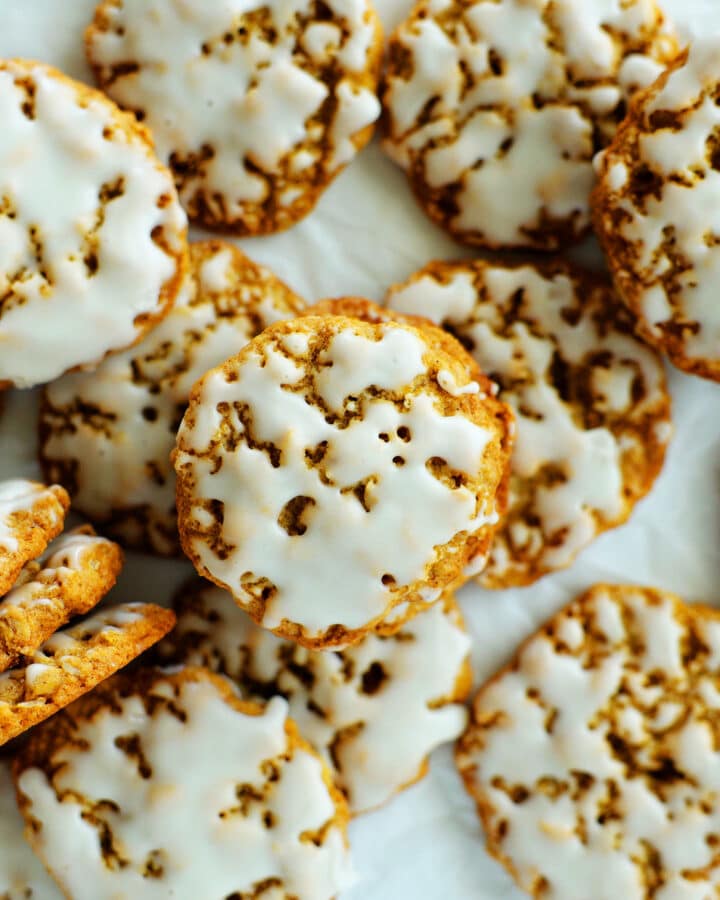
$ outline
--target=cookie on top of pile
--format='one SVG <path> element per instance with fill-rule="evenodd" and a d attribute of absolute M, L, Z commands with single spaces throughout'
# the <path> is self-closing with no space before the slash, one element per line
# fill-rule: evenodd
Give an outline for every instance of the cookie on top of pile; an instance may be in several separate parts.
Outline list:
<path fill-rule="evenodd" d="M 462 579 L 469 564 L 486 548 L 487 526 L 498 522 L 497 496 L 507 469 L 511 413 L 496 397 L 484 393 L 468 369 L 466 355 L 452 356 L 437 340 L 435 331 L 396 321 L 372 323 L 346 316 L 305 316 L 269 327 L 234 357 L 207 373 L 193 388 L 174 451 L 179 525 L 183 548 L 200 573 L 229 591 L 258 624 L 313 650 L 358 642 L 390 615 L 396 628 L 405 616 L 438 599 L 443 590 Z"/>

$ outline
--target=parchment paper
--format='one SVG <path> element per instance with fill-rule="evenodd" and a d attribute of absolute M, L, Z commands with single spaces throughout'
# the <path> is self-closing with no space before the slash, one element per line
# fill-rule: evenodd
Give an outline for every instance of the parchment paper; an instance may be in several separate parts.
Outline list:
<path fill-rule="evenodd" d="M 720 509 L 717 502 L 720 477 L 720 386 L 670 371 L 676 433 L 664 471 L 651 495 L 639 505 L 627 526 L 604 535 L 568 570 L 526 589 L 491 593 L 470 585 L 461 592 L 462 606 L 474 639 L 473 659 L 477 683 L 494 673 L 519 643 L 549 615 L 587 586 L 599 580 L 645 583 L 678 592 L 687 599 L 720 603 Z M 416 206 L 404 177 L 373 142 L 334 183 L 311 216 L 290 231 L 273 237 L 240 241 L 246 253 L 268 265 L 307 300 L 355 293 L 379 300 L 390 283 L 403 279 L 432 258 L 450 258 L 470 255 L 429 222 Z M 435 753 L 428 777 L 384 808 L 351 824 L 351 836 L 359 882 L 341 900 L 521 900 L 522 896 L 499 865 L 486 855 L 478 821 L 452 764 L 451 747 Z M 75 77 L 91 81 L 82 50 L 82 30 L 93 14 L 94 0 L 0 0 L 0 56 L 25 56 L 53 63 Z M 16 392 L 7 395 L 5 413 L 0 419 L 0 477 L 40 475 L 35 459 L 35 394 Z M 191 571 L 189 564 L 131 555 L 113 597 L 118 600 L 166 601 L 180 581 Z M 719 0 L 665 0 L 665 6 L 685 36 L 720 30 Z M 399 22 L 410 8 L 411 0 L 376 0 L 387 30 Z M 598 250 L 590 243 L 583 254 L 599 263 Z"/>

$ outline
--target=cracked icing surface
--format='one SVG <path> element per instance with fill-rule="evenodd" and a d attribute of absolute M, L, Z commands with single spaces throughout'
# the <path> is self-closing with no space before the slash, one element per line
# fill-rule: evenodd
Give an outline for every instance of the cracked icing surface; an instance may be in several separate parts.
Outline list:
<path fill-rule="evenodd" d="M 364 298 L 358 297 L 340 297 L 320 301 L 307 308 L 306 315 L 337 315 L 360 319 L 371 324 L 389 322 L 410 325 L 419 329 L 435 348 L 449 354 L 464 364 L 472 382 L 462 388 L 454 389 L 452 375 L 443 371 L 438 372 L 438 383 L 451 393 L 456 390 L 467 393 L 477 393 L 485 402 L 501 426 L 503 451 L 508 455 L 508 464 L 496 497 L 496 509 L 501 522 L 507 510 L 510 468 L 509 461 L 515 435 L 515 424 L 512 412 L 506 404 L 496 399 L 498 386 L 485 375 L 474 358 L 454 336 L 429 318 L 382 307 Z M 486 566 L 499 521 L 485 526 L 478 537 L 473 558 L 468 564 L 460 581 L 455 584 L 456 589 L 464 579 L 480 573 Z M 392 628 L 401 610 L 396 610 L 387 620 Z M 476 389 L 472 383 L 477 383 Z"/>
<path fill-rule="evenodd" d="M 341 795 L 332 787 L 329 773 L 287 717 L 287 703 L 278 697 L 264 707 L 239 701 L 229 682 L 198 668 L 173 674 L 148 671 L 127 679 L 114 679 L 33 734 L 14 769 L 31 842 L 70 897 L 80 900 L 95 900 L 99 897 L 188 898 L 242 898 L 246 900 L 331 900 L 348 882 L 350 867 L 345 835 L 347 810 Z M 83 866 L 71 864 L 81 851 Z"/>
<path fill-rule="evenodd" d="M 500 385 L 499 397 L 515 411 L 517 430 L 511 466 L 509 511 L 498 530 L 487 568 L 479 578 L 484 587 L 499 588 L 530 583 L 545 573 L 567 566 L 597 534 L 626 520 L 636 502 L 647 493 L 660 470 L 671 433 L 670 402 L 661 361 L 651 349 L 634 337 L 632 320 L 607 283 L 583 271 L 558 264 L 538 269 L 528 265 L 506 266 L 470 261 L 457 263 L 432 263 L 389 292 L 389 303 L 396 310 L 426 316 L 451 331 L 474 356 L 481 368 Z"/>
<path fill-rule="evenodd" d="M 42 553 L 51 540 L 61 532 L 69 505 L 69 498 L 64 488 L 57 485 L 48 486 L 23 479 L 0 480 L 0 595 L 12 587 L 26 563 Z"/>
<path fill-rule="evenodd" d="M 670 71 L 640 98 L 612 144 L 599 162 L 600 179 L 594 197 L 596 227 L 621 294 L 638 319 L 644 337 L 668 353 L 674 364 L 691 373 L 720 381 L 720 308 L 716 288 L 720 270 L 720 108 L 717 101 L 720 96 L 719 38 L 698 40 Z"/>
<path fill-rule="evenodd" d="M 254 234 L 282 229 L 309 212 L 329 182 L 369 139 L 381 109 L 376 96 L 381 50 L 380 23 L 369 0 L 301 0 L 258 2 L 227 0 L 221 4 L 209 4 L 203 0 L 103 0 L 87 33 L 88 56 L 101 85 L 123 106 L 137 111 L 152 129 L 161 154 L 172 166 L 183 202 L 194 220 L 210 226 L 225 225 L 241 233 Z"/>
<path fill-rule="evenodd" d="M 151 604 L 133 603 L 119 605 L 97 613 L 54 634 L 37 649 L 20 658 L 16 666 L 0 674 L 0 745 L 47 718 L 85 693 L 126 665 L 163 637 L 175 624 L 175 615 L 169 611 Z"/>
<path fill-rule="evenodd" d="M 31 654 L 60 627 L 67 623 L 72 617 L 86 613 L 100 601 L 114 585 L 122 567 L 123 558 L 119 547 L 106 539 L 96 536 L 88 525 L 65 533 L 54 542 L 45 558 L 26 565 L 12 590 L 0 599 L 0 671 L 7 669 L 23 654 Z"/>
<path fill-rule="evenodd" d="M 157 162 L 148 133 L 101 94 L 40 63 L 13 60 L 0 62 L 0 232 L 0 382 L 25 387 L 52 380 L 74 366 L 97 363 L 109 352 L 134 343 L 165 314 L 175 298 L 184 264 L 186 222 L 169 172 Z"/>
<path fill-rule="evenodd" d="M 491 851 L 511 871 L 523 890 L 538 898 L 578 900 L 578 885 L 593 885 L 594 900 L 679 900 L 702 900 L 716 895 L 720 886 L 720 817 L 717 799 L 720 788 L 717 723 L 719 710 L 720 616 L 715 609 L 686 605 L 672 595 L 639 587 L 598 585 L 570 605 L 525 644 L 510 665 L 482 688 L 474 704 L 473 722 L 458 746 L 457 761 L 468 788 L 477 801 Z"/>
<path fill-rule="evenodd" d="M 388 637 L 370 635 L 357 645 L 339 652 L 313 651 L 281 639 L 254 624 L 225 591 L 198 579 L 182 588 L 174 604 L 179 625 L 157 649 L 163 662 L 202 665 L 231 677 L 249 699 L 266 699 L 279 693 L 289 700 L 290 714 L 307 740 L 319 751 L 332 770 L 338 786 L 346 793 L 352 813 L 357 814 L 381 805 L 425 774 L 428 755 L 440 744 L 456 739 L 466 725 L 466 713 L 461 704 L 470 689 L 471 675 L 468 662 L 470 643 L 457 605 L 450 594 Z"/>
<path fill-rule="evenodd" d="M 459 577 L 481 542 L 483 527 L 496 521 L 495 496 L 507 462 L 502 427 L 478 393 L 455 394 L 470 381 L 465 365 L 431 345 L 418 329 L 393 323 L 371 325 L 354 319 L 327 316 L 302 318 L 272 326 L 225 365 L 207 374 L 195 387 L 179 433 L 174 460 L 178 478 L 179 523 L 183 547 L 200 572 L 228 589 L 258 624 L 313 648 L 357 641 L 400 603 L 428 602 Z M 438 383 L 438 372 L 447 370 L 453 381 L 452 394 Z"/>
<path fill-rule="evenodd" d="M 72 373 L 46 387 L 40 421 L 40 456 L 46 474 L 66 485 L 72 495 L 74 507 L 124 544 L 162 554 L 180 553 L 175 510 L 175 477 L 169 458 L 192 385 L 209 369 L 223 362 L 270 324 L 300 312 L 305 304 L 268 270 L 255 264 L 230 244 L 215 240 L 190 244 L 190 271 L 174 307 L 158 327 L 134 349 L 110 357 L 93 373 Z"/>
<path fill-rule="evenodd" d="M 18 810 L 13 783 L 11 779 L 9 761 L 0 760 L 0 896 L 5 900 L 62 900 L 62 895 L 51 879 L 23 836 L 24 822 Z"/>
<path fill-rule="evenodd" d="M 387 117 L 385 149 L 407 171 L 419 201 L 430 216 L 460 240 L 489 247 L 529 247 L 554 250 L 583 235 L 590 226 L 589 194 L 593 183 L 592 157 L 610 141 L 635 89 L 649 85 L 677 52 L 675 41 L 654 0 L 477 0 L 457 5 L 448 0 L 422 0 L 391 38 L 383 102 Z"/>

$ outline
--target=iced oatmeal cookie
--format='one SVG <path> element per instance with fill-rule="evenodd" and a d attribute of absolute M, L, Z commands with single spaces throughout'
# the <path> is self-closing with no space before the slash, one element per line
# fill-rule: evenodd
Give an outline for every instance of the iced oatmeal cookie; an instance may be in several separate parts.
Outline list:
<path fill-rule="evenodd" d="M 86 34 L 88 56 L 100 85 L 121 105 L 132 110 L 152 128 L 159 151 L 173 171 L 183 203 L 194 222 L 250 235 L 270 232 L 288 227 L 311 210 L 326 187 L 368 141 L 381 108 L 376 93 L 382 47 L 381 28 L 370 0 L 307 0 L 208 3 L 204 0 L 103 0 Z"/>
<path fill-rule="evenodd" d="M 720 302 L 717 292 L 720 263 L 720 38 L 698 40 L 631 108 L 629 116 L 599 161 L 599 181 L 593 197 L 595 226 L 621 296 L 636 316 L 643 336 L 668 354 L 673 364 L 688 372 L 720 382 Z"/>
<path fill-rule="evenodd" d="M 26 387 L 49 381 L 78 366 L 99 363 L 108 353 L 125 348 L 137 341 L 168 312 L 179 289 L 186 258 L 186 221 L 169 171 L 158 162 L 148 130 L 99 92 L 72 80 L 47 65 L 25 60 L 0 60 L 0 344 L 0 386 Z"/>
<path fill-rule="evenodd" d="M 539 900 L 578 900 L 579 896 L 601 900 L 637 900 L 715 897 L 720 883 L 720 815 L 717 799 L 720 776 L 720 758 L 717 751 L 717 724 L 720 711 L 720 613 L 711 608 L 687 605 L 668 593 L 634 586 L 598 585 L 569 605 L 524 644 L 510 664 L 481 689 L 474 703 L 472 721 L 457 747 L 457 764 L 482 820 L 490 852 L 509 870 L 522 889 Z"/>
<path fill-rule="evenodd" d="M 390 40 L 383 98 L 386 125 L 384 146 L 391 157 L 405 169 L 417 198 L 430 217 L 461 241 L 491 248 L 524 247 L 554 251 L 589 231 L 593 155 L 610 142 L 634 92 L 650 84 L 677 53 L 677 44 L 655 0 L 472 0 L 463 4 L 445 0 L 421 0 Z"/>
<path fill-rule="evenodd" d="M 346 838 L 347 806 L 325 767 L 287 717 L 287 703 L 278 697 L 266 706 L 242 702 L 225 679 L 201 669 L 187 669 L 173 675 L 147 670 L 130 678 L 116 677 L 32 734 L 13 767 L 28 838 L 66 895 L 78 900 L 96 900 L 100 897 L 187 898 L 302 898 L 306 900 L 332 900 L 348 882 L 351 872 Z M 78 848 L 82 848 L 82 865 L 76 863 Z"/>
<path fill-rule="evenodd" d="M 174 459 L 177 474 L 179 525 L 184 549 L 200 573 L 227 589 L 256 622 L 280 635 L 314 649 L 357 642 L 396 607 L 429 603 L 463 573 L 484 537 L 483 528 L 497 520 L 496 497 L 507 463 L 506 419 L 484 397 L 463 362 L 441 350 L 417 328 L 397 323 L 372 324 L 340 316 L 311 316 L 271 326 L 236 356 L 209 373 L 195 387 L 178 436 Z"/>

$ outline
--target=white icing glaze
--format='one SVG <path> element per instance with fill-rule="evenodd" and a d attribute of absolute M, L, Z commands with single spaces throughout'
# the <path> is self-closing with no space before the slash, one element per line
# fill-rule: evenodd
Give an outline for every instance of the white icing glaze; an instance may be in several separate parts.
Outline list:
<path fill-rule="evenodd" d="M 140 317 L 161 313 L 161 290 L 175 275 L 177 263 L 151 236 L 157 230 L 173 253 L 181 253 L 186 224 L 170 174 L 158 165 L 149 146 L 139 136 L 129 137 L 117 128 L 118 109 L 98 95 L 87 101 L 79 99 L 75 86 L 39 64 L 5 62 L 0 70 L 0 119 L 4 123 L 0 140 L 0 295 L 3 303 L 0 315 L 0 378 L 22 387 L 49 381 L 72 367 L 101 360 L 107 352 L 128 346 L 147 329 Z M 27 95 L 17 80 L 30 79 L 34 87 L 32 119 L 22 110 Z"/>
<path fill-rule="evenodd" d="M 22 479 L 11 479 L 0 482 L 0 549 L 10 552 L 16 552 L 19 548 L 16 529 L 11 519 L 14 513 L 21 512 L 30 512 L 38 504 L 53 497 L 51 490 L 44 485 Z M 64 519 L 64 508 L 56 501 L 48 511 L 53 522 L 57 525 Z"/>
<path fill-rule="evenodd" d="M 193 408 L 193 426 L 184 421 L 178 436 L 175 470 L 186 467 L 194 482 L 190 513 L 204 530 L 213 524 L 203 504 L 212 498 L 225 504 L 221 538 L 232 548 L 224 559 L 217 556 L 203 535 L 187 538 L 200 563 L 244 605 L 251 598 L 251 583 L 266 578 L 278 589 L 265 606 L 262 624 L 274 630 L 286 619 L 301 625 L 311 634 L 324 632 L 335 624 L 358 630 L 383 617 L 397 598 L 392 592 L 426 580 L 426 568 L 437 557 L 437 550 L 463 532 L 472 533 L 491 521 L 495 511 L 490 496 L 487 510 L 474 491 L 463 484 L 451 490 L 427 467 L 430 459 L 442 457 L 453 470 L 477 478 L 491 433 L 461 415 L 443 415 L 429 392 L 406 393 L 424 369 L 423 356 L 429 349 L 416 330 L 388 324 L 375 326 L 376 341 L 351 330 L 337 317 L 327 345 L 311 368 L 267 332 L 240 363 L 232 362 L 233 379 L 228 381 L 222 369 L 209 373 L 199 387 Z M 293 498 L 310 498 L 301 515 L 303 532 L 293 535 L 278 523 L 285 507 Z M 351 416 L 345 428 L 326 420 L 329 413 L 343 414 L 362 408 L 362 416 Z M 369 388 L 406 394 L 402 410 L 388 398 L 367 392 Z M 251 414 L 252 447 L 236 411 L 245 405 Z M 221 427 L 238 436 L 227 449 L 213 444 Z M 311 318 L 298 320 L 298 328 L 317 340 Z M 319 468 L 309 465 L 308 455 L 326 446 Z M 278 466 L 258 443 L 278 448 Z M 364 499 L 359 499 L 353 488 L 364 483 Z M 297 387 L 309 371 L 312 385 Z"/>
<path fill-rule="evenodd" d="M 472 352 L 482 370 L 502 383 L 500 398 L 511 406 L 516 416 L 517 432 L 513 457 L 510 508 L 520 502 L 518 497 L 533 489 L 532 511 L 539 519 L 539 527 L 528 528 L 516 522 L 510 535 L 513 545 L 541 557 L 548 568 L 565 567 L 598 532 L 597 515 L 609 522 L 621 520 L 624 509 L 622 454 L 636 445 L 632 439 L 627 449 L 609 427 L 585 428 L 577 414 L 578 402 L 566 402 L 555 383 L 552 369 L 557 352 L 569 363 L 590 368 L 594 407 L 604 414 L 638 420 L 666 397 L 662 364 L 652 351 L 629 335 L 612 328 L 601 334 L 593 319 L 607 294 L 590 304 L 590 296 L 581 304 L 571 278 L 561 274 L 546 277 L 529 266 L 507 268 L 459 263 L 444 280 L 422 273 L 390 292 L 389 306 L 403 313 L 421 315 L 449 328 L 472 346 Z M 494 579 L 512 565 L 512 552 L 501 535 L 496 541 L 487 575 Z M 550 466 L 558 468 L 564 477 L 535 485 L 535 480 Z M 634 398 L 631 387 L 640 375 L 647 393 L 639 402 Z M 611 362 L 592 363 L 592 354 L 609 354 Z M 577 311 L 579 319 L 574 323 L 562 315 L 565 310 Z M 522 290 L 522 305 L 513 313 L 515 299 Z M 654 432 L 658 440 L 669 439 L 669 433 Z M 657 422 L 670 427 L 666 417 Z"/>
<path fill-rule="evenodd" d="M 569 221 L 577 234 L 589 226 L 589 194 L 593 181 L 594 126 L 598 125 L 605 141 L 613 134 L 620 104 L 637 88 L 650 85 L 674 47 L 664 26 L 659 28 L 657 8 L 652 0 L 552 0 L 476 0 L 468 6 L 454 7 L 450 0 L 432 0 L 421 5 L 394 35 L 395 46 L 409 51 L 413 69 L 410 77 L 393 72 L 392 63 L 384 100 L 390 118 L 385 147 L 403 168 L 420 167 L 415 176 L 432 189 L 458 184 L 457 213 L 450 223 L 458 233 L 481 234 L 487 243 L 498 245 L 532 244 L 531 231 L 543 227 L 543 216 Z M 646 52 L 629 52 L 640 44 Z"/>
<path fill-rule="evenodd" d="M 270 683 L 289 700 L 291 717 L 298 723 L 301 732 L 334 768 L 337 782 L 347 794 L 351 810 L 357 814 L 384 803 L 418 775 L 425 759 L 438 745 L 456 739 L 465 726 L 466 712 L 460 704 L 436 702 L 457 695 L 456 685 L 469 654 L 470 640 L 463 628 L 456 607 L 439 602 L 414 618 L 390 639 L 369 635 L 359 644 L 340 653 L 308 650 L 281 639 L 254 624 L 223 589 L 210 586 L 199 588 L 186 609 L 178 609 L 178 627 L 168 641 L 170 650 L 188 635 L 193 636 L 181 661 L 193 665 L 207 665 L 230 676 L 252 697 L 256 683 Z M 337 767 L 331 754 L 336 737 L 345 729 L 351 729 L 335 746 Z M 362 729 L 351 731 L 360 722 Z"/>
<path fill-rule="evenodd" d="M 717 368 L 720 357 L 720 305 L 717 301 L 716 285 L 720 276 L 720 174 L 713 156 L 720 115 L 715 97 L 720 77 L 720 39 L 711 36 L 693 43 L 686 63 L 671 73 L 665 85 L 641 105 L 641 130 L 637 151 L 633 151 L 633 165 L 649 168 L 659 182 L 658 191 L 647 196 L 640 207 L 626 191 L 631 174 L 623 143 L 609 150 L 601 166 L 610 208 L 622 210 L 622 217 L 604 225 L 629 245 L 629 252 L 622 262 L 628 291 L 650 334 L 662 337 L 664 326 L 683 323 L 691 327 L 673 332 L 680 337 L 683 353 L 692 359 L 711 360 Z M 657 112 L 677 117 L 678 126 L 655 128 L 650 121 Z"/>
<path fill-rule="evenodd" d="M 258 715 L 246 714 L 231 706 L 207 679 L 182 684 L 178 691 L 170 681 L 161 679 L 152 686 L 152 696 L 172 700 L 173 708 L 184 713 L 183 721 L 159 703 L 152 715 L 137 695 L 117 699 L 117 709 L 102 708 L 91 718 L 78 719 L 74 734 L 88 744 L 85 752 L 70 745 L 55 752 L 52 762 L 64 764 L 51 785 L 41 769 L 23 771 L 17 784 L 29 801 L 29 813 L 43 824 L 35 844 L 62 887 L 76 900 L 95 900 L 99 897 L 187 898 L 249 896 L 264 880 L 278 879 L 270 897 L 294 896 L 309 900 L 331 900 L 347 882 L 351 870 L 342 830 L 333 824 L 323 833 L 322 828 L 335 817 L 335 806 L 322 777 L 321 761 L 303 749 L 290 750 L 285 730 L 287 703 L 277 697 Z M 100 820 L 106 822 L 125 865 L 113 868 L 102 860 L 98 830 L 79 813 L 101 798 L 107 803 L 92 807 Z M 118 738 L 136 736 L 151 774 L 142 778 L 137 758 L 117 747 Z M 162 869 L 155 878 L 142 875 L 150 858 Z M 322 834 L 320 847 L 302 835 Z M 62 791 L 72 791 L 72 799 L 58 796 Z M 278 780 L 269 781 L 274 768 Z M 84 864 L 76 865 L 80 853 Z"/>
<path fill-rule="evenodd" d="M 708 646 L 687 655 L 688 626 L 669 596 L 630 587 L 599 587 L 580 604 L 571 606 L 526 645 L 510 668 L 482 690 L 477 699 L 469 739 L 459 750 L 458 761 L 472 788 L 486 803 L 487 825 L 496 836 L 500 821 L 507 822 L 498 847 L 515 868 L 520 885 L 530 893 L 541 874 L 549 882 L 542 895 L 555 900 L 578 900 L 578 886 L 592 884 L 592 900 L 640 900 L 649 896 L 648 885 L 657 884 L 656 896 L 671 900 L 714 897 L 720 885 L 720 873 L 715 850 L 720 834 L 720 813 L 716 799 L 720 784 L 720 773 L 713 724 L 720 709 L 720 695 L 713 689 L 720 633 L 716 621 L 692 612 L 694 634 Z M 565 636 L 569 627 L 578 637 L 570 646 Z M 512 789 L 527 791 L 511 800 Z M 661 700 L 672 693 L 673 703 Z"/>
<path fill-rule="evenodd" d="M 42 419 L 46 429 L 41 451 L 48 465 L 73 461 L 74 507 L 95 521 L 115 520 L 115 531 L 131 544 L 144 539 L 160 553 L 177 552 L 175 513 L 175 478 L 169 459 L 179 418 L 185 408 L 192 385 L 204 373 L 239 351 L 258 331 L 301 310 L 303 303 L 277 282 L 270 272 L 247 261 L 248 277 L 226 244 L 196 245 L 203 250 L 199 267 L 187 277 L 173 310 L 148 337 L 131 350 L 111 356 L 93 373 L 72 373 L 48 386 Z M 145 523 L 147 535 L 139 534 L 140 525 L 133 515 Z M 84 415 L 86 409 L 100 410 L 98 414 Z"/>
<path fill-rule="evenodd" d="M 272 175 L 278 175 L 296 152 L 324 153 L 313 131 L 326 131 L 319 114 L 330 93 L 327 70 L 334 63 L 340 75 L 333 91 L 339 105 L 329 126 L 330 148 L 323 163 L 332 174 L 356 155 L 352 137 L 379 118 L 380 105 L 372 91 L 361 85 L 376 36 L 368 0 L 328 0 L 326 5 L 334 21 L 300 21 L 313 13 L 309 0 L 264 3 L 253 0 L 228 0 L 211 6 L 204 0 L 126 0 L 105 5 L 110 29 L 90 31 L 89 53 L 101 73 L 110 78 L 113 66 L 133 59 L 138 69 L 114 78 L 107 91 L 123 106 L 143 110 L 155 136 L 161 155 L 172 163 L 172 155 L 182 160 L 209 147 L 214 151 L 199 180 L 191 178 L 180 187 L 183 200 L 191 202 L 200 182 L 208 197 L 223 196 L 223 214 L 232 220 L 242 215 L 246 204 L 265 201 L 270 185 L 246 161 Z M 263 15 L 253 25 L 253 14 Z"/>
<path fill-rule="evenodd" d="M 7 900 L 62 900 L 62 895 L 50 878 L 44 868 L 23 837 L 24 822 L 17 808 L 14 787 L 10 775 L 9 762 L 3 759 L 0 763 L 0 896 Z"/>

